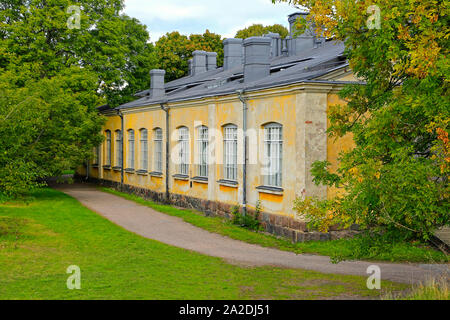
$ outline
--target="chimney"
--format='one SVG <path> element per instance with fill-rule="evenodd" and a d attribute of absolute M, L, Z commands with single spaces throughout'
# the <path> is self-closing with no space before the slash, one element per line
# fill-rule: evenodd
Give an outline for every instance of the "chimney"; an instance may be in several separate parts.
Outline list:
<path fill-rule="evenodd" d="M 213 70 L 217 68 L 217 53 L 215 52 L 207 52 L 206 59 L 207 72 L 208 71 Z"/>
<path fill-rule="evenodd" d="M 281 47 L 281 36 L 277 33 L 269 33 L 263 36 L 266 37 L 271 38 L 271 57 L 273 58 L 281 55 L 282 48 Z"/>
<path fill-rule="evenodd" d="M 165 95 L 165 83 L 164 78 L 165 74 L 165 70 L 156 69 L 152 69 L 150 72 L 151 81 L 150 88 L 150 97 L 154 99 L 162 97 Z"/>
<path fill-rule="evenodd" d="M 270 62 L 271 42 L 271 38 L 265 37 L 251 37 L 244 40 L 245 59 L 244 68 L 244 82 L 249 82 L 257 80 L 265 77 L 270 75 Z"/>
<path fill-rule="evenodd" d="M 315 33 L 314 25 L 306 29 L 303 34 L 297 35 L 295 34 L 297 30 L 295 29 L 296 20 L 300 17 L 307 20 L 309 13 L 305 12 L 300 12 L 289 15 L 290 33 L 292 39 L 287 41 L 288 43 L 288 47 L 289 55 L 300 55 L 303 51 L 311 49 L 316 48 L 322 45 L 325 41 L 324 37 L 317 37 Z"/>
<path fill-rule="evenodd" d="M 192 68 L 193 70 L 193 59 L 189 59 L 188 62 L 188 75 L 191 76 L 193 75 Z"/>
<path fill-rule="evenodd" d="M 290 27 L 290 36 L 294 38 L 295 37 L 295 33 L 297 30 L 295 26 L 296 22 L 299 17 L 301 17 L 306 20 L 306 19 L 309 14 L 308 12 L 295 12 L 297 13 L 290 14 L 288 17 L 288 19 Z"/>
<path fill-rule="evenodd" d="M 243 41 L 242 39 L 232 38 L 228 38 L 223 41 L 224 47 L 224 70 L 226 71 L 242 65 L 243 55 L 243 46 L 242 48 Z"/>
<path fill-rule="evenodd" d="M 206 64 L 207 58 L 206 60 L 207 53 L 204 51 L 197 50 L 193 52 L 192 74 L 193 76 L 203 73 L 207 71 L 207 67 Z"/>

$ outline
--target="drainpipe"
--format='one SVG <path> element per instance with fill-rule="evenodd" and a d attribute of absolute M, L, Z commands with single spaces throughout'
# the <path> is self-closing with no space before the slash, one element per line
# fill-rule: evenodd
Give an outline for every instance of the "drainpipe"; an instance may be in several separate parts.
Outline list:
<path fill-rule="evenodd" d="M 247 155 L 248 150 L 247 146 L 248 142 L 247 133 L 247 111 L 248 107 L 247 105 L 247 101 L 243 95 L 245 91 L 243 90 L 239 90 L 235 92 L 238 94 L 239 99 L 242 103 L 243 109 L 242 108 L 243 114 L 243 133 L 244 131 L 243 140 L 244 152 L 243 175 L 243 204 L 242 202 L 243 210 L 243 214 L 246 215 L 247 213 L 247 206 L 246 208 L 247 202 L 247 171 L 248 153 Z"/>
<path fill-rule="evenodd" d="M 87 160 L 86 165 L 86 181 L 90 180 L 89 179 L 89 160 Z"/>
<path fill-rule="evenodd" d="M 169 120 L 169 111 L 170 109 L 166 102 L 164 102 L 160 104 L 161 108 L 166 114 L 166 155 L 165 159 L 166 165 L 166 179 L 165 183 L 166 185 L 166 189 L 165 193 L 166 201 L 169 205 L 170 201 L 169 180 L 169 170 L 170 150 L 169 152 L 170 145 L 170 141 Z"/>
<path fill-rule="evenodd" d="M 121 119 L 121 135 L 122 133 L 121 142 L 121 150 L 122 154 L 121 159 L 121 192 L 123 192 L 124 176 L 124 119 L 123 114 L 120 110 L 116 110 L 118 115 Z"/>

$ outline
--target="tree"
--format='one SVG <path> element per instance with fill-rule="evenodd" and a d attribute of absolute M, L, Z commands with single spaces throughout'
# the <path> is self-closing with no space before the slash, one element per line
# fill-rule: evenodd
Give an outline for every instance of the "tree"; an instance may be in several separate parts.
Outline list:
<path fill-rule="evenodd" d="M 207 29 L 203 35 L 195 34 L 190 35 L 189 39 L 190 39 L 193 51 L 198 50 L 202 50 L 210 52 L 217 52 L 217 65 L 222 67 L 223 63 L 223 56 L 224 58 L 223 49 L 223 43 L 222 38 L 220 35 L 212 33 Z"/>
<path fill-rule="evenodd" d="M 58 74 L 61 70 L 74 66 L 78 66 L 92 70 L 98 75 L 98 86 L 99 94 L 106 97 L 108 104 L 113 107 L 132 99 L 132 94 L 148 87 L 148 71 L 156 66 L 152 46 L 148 44 L 149 36 L 145 26 L 137 20 L 119 13 L 123 8 L 123 0 L 82 0 L 77 2 L 80 15 L 79 26 L 75 25 L 77 13 L 74 9 L 70 10 L 73 1 L 65 0 L 20 0 L 18 1 L 3 1 L 0 5 L 0 36 L 2 52 L 11 53 L 15 63 L 25 65 L 39 63 L 39 73 L 33 73 L 34 78 L 51 77 Z M 4 58 L 0 60 L 3 68 L 12 61 Z"/>
<path fill-rule="evenodd" d="M 0 3 L 0 134 L 0 195 L 17 196 L 41 184 L 45 177 L 61 174 L 66 168 L 73 168 L 92 156 L 93 150 L 102 140 L 100 133 L 103 120 L 98 114 L 96 107 L 105 103 L 114 106 L 130 100 L 135 92 L 148 87 L 148 73 L 155 65 L 156 61 L 146 28 L 136 20 L 120 13 L 123 8 L 123 0 L 79 0 L 77 8 L 71 8 L 72 2 L 68 0 L 5 0 Z M 77 26 L 77 10 L 81 15 Z"/>
<path fill-rule="evenodd" d="M 72 67 L 51 78 L 29 79 L 28 71 L 0 69 L 0 134 L 1 138 L 0 151 L 0 196 L 13 197 L 27 193 L 31 189 L 42 185 L 42 179 L 49 176 L 60 175 L 65 169 L 74 167 L 90 157 L 92 153 L 92 149 L 103 140 L 99 134 L 104 119 L 99 117 L 96 108 L 103 101 L 96 95 L 97 83 L 97 77 L 95 73 L 87 71 L 81 68 Z"/>
<path fill-rule="evenodd" d="M 345 43 L 347 57 L 354 73 L 365 85 L 349 85 L 339 93 L 348 103 L 332 107 L 329 112 L 330 126 L 328 130 L 330 137 L 339 138 L 351 133 L 355 146 L 351 150 L 341 153 L 337 170 L 332 170 L 328 162 L 315 162 L 312 171 L 316 183 L 345 190 L 332 200 L 306 199 L 296 199 L 296 209 L 311 220 L 311 224 L 325 231 L 330 225 L 339 224 L 344 227 L 354 223 L 360 224 L 363 228 L 382 233 L 390 239 L 407 238 L 429 239 L 436 228 L 449 224 L 449 139 L 450 105 L 448 91 L 449 59 L 449 37 L 448 4 L 444 1 L 423 0 L 419 1 L 353 0 L 342 1 L 297 0 L 288 2 L 309 8 L 311 18 L 307 21 L 301 20 L 297 22 L 299 30 L 316 25 L 316 32 Z"/>
<path fill-rule="evenodd" d="M 171 81 L 182 77 L 188 75 L 188 62 L 192 57 L 192 52 L 196 50 L 202 50 L 210 52 L 215 52 L 218 54 L 217 59 L 218 66 L 223 65 L 223 48 L 221 36 L 210 32 L 207 29 L 204 34 L 193 34 L 188 37 L 176 31 L 167 34 L 159 39 L 155 44 L 155 50 L 158 60 L 159 68 L 166 70 L 166 81 Z"/>
<path fill-rule="evenodd" d="M 270 26 L 264 26 L 261 24 L 253 24 L 253 25 L 247 28 L 240 30 L 237 32 L 235 37 L 244 39 L 249 37 L 258 36 L 262 36 L 269 33 L 276 33 L 280 34 L 281 38 L 284 38 L 289 35 L 289 33 L 288 29 L 283 26 L 279 24 L 275 24 Z"/>

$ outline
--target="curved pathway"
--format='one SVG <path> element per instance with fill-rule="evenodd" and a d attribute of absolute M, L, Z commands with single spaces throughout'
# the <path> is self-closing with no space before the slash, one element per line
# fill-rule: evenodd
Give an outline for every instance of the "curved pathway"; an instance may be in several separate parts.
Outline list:
<path fill-rule="evenodd" d="M 415 283 L 426 280 L 430 276 L 450 276 L 450 269 L 448 264 L 435 264 L 431 265 L 419 264 L 402 264 L 356 261 L 345 261 L 338 264 L 331 264 L 329 257 L 305 254 L 297 254 L 247 243 L 209 232 L 185 222 L 182 219 L 164 214 L 147 207 L 121 197 L 98 190 L 95 186 L 85 184 L 57 185 L 57 189 L 79 200 L 83 205 L 124 228 L 139 235 L 171 245 L 208 255 L 222 258 L 231 263 L 253 266 L 261 266 L 265 265 L 312 270 L 327 273 L 367 276 L 366 270 L 371 265 L 378 265 L 381 270 L 382 279 L 405 283 Z"/>

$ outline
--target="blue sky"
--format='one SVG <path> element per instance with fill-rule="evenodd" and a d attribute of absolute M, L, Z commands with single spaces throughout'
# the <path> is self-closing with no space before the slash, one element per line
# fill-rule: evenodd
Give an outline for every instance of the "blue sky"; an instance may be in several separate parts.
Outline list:
<path fill-rule="evenodd" d="M 266 25 L 278 23 L 288 27 L 287 15 L 299 10 L 285 3 L 272 4 L 271 0 L 193 0 L 189 1 L 183 0 L 125 0 L 125 13 L 130 16 L 138 19 L 147 26 L 152 42 L 156 41 L 167 32 L 178 31 L 183 34 L 202 33 L 207 29 L 224 37 L 233 37 L 238 30 L 256 23 L 260 23 Z"/>

